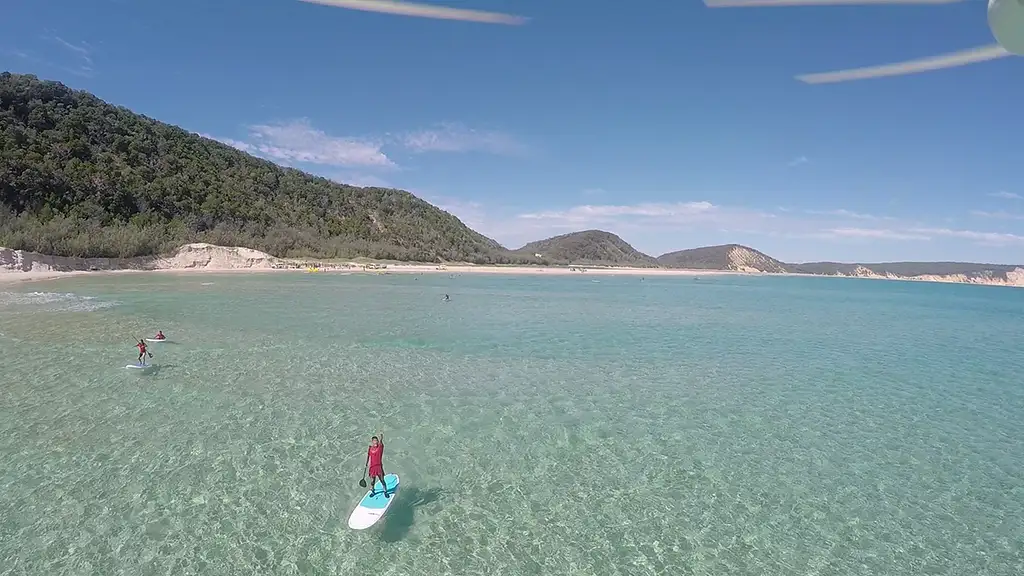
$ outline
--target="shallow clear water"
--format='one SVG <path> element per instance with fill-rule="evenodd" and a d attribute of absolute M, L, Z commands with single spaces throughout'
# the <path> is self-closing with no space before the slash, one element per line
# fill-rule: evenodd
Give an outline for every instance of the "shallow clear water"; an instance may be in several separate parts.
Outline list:
<path fill-rule="evenodd" d="M 1019 575 L 1024 567 L 1024 289 L 814 278 L 640 278 L 590 277 L 379 276 L 271 273 L 250 275 L 135 275 L 77 278 L 0 288 L 0 574 L 258 574 L 715 575 L 882 574 Z M 385 469 L 401 475 L 403 489 L 382 523 L 362 533 L 347 529 L 347 516 L 365 491 L 359 487 L 368 436 L 378 430 L 387 438 Z M 159 327 L 173 341 L 152 346 L 156 368 L 144 374 L 122 368 L 134 359 L 133 338 L 151 336 Z"/>

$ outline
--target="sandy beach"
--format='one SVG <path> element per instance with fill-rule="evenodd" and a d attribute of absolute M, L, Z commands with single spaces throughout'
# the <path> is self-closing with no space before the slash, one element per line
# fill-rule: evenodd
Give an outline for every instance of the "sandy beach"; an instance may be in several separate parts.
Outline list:
<path fill-rule="evenodd" d="M 354 274 L 474 274 L 562 276 L 567 275 L 661 277 L 679 276 L 764 275 L 769 274 L 756 269 L 729 271 L 724 270 L 571 266 L 476 265 L 463 263 L 443 264 L 391 262 L 329 261 L 312 259 L 278 258 L 251 248 L 218 246 L 202 243 L 183 245 L 171 255 L 128 259 L 58 257 L 0 247 L 0 283 L 42 281 L 78 275 L 156 273 L 190 274 L 203 273 L 285 273 Z M 1010 272 L 1005 279 L 977 277 L 958 274 L 905 277 L 875 274 L 865 267 L 852 274 L 833 277 L 903 281 L 974 284 L 1001 286 L 1024 287 L 1024 267 Z M 799 273 L 772 273 L 771 276 L 819 276 Z"/>
<path fill-rule="evenodd" d="M 197 243 L 183 246 L 172 255 L 163 257 L 127 259 L 93 259 L 60 257 L 0 248 L 0 283 L 41 281 L 80 275 L 156 273 L 190 274 L 203 273 L 263 273 L 276 272 L 336 274 L 450 274 L 564 275 L 631 276 L 700 276 L 760 273 L 754 272 L 617 267 L 551 266 L 513 266 L 457 264 L 398 263 L 367 263 L 352 261 L 338 261 L 326 262 L 309 259 L 289 259 L 277 258 L 256 250 L 242 247 L 226 247 Z"/>

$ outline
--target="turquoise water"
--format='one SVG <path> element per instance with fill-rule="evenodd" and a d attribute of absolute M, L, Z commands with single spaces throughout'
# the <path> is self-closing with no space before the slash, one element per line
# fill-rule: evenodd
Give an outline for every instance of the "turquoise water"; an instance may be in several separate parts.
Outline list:
<path fill-rule="evenodd" d="M 1024 289 L 817 278 L 634 278 L 463 276 L 382 276 L 270 273 L 249 275 L 123 275 L 0 287 L 0 575 L 120 574 L 629 575 L 1020 575 L 1024 565 Z M 370 434 L 386 435 L 385 470 L 402 476 L 402 491 L 382 522 L 365 532 L 348 530 L 347 517 L 366 490 L 358 487 Z M 134 358 L 133 338 L 152 335 L 159 327 L 173 342 L 153 345 L 155 368 L 145 373 L 123 369 Z"/>

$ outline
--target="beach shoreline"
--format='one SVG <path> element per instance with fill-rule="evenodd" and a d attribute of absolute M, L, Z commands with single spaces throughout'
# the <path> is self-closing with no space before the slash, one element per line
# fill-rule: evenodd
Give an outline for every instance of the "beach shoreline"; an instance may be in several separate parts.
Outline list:
<path fill-rule="evenodd" d="M 654 277 L 690 277 L 736 275 L 760 275 L 756 273 L 712 270 L 657 269 L 600 267 L 602 268 L 513 266 L 475 265 L 436 265 L 412 263 L 390 263 L 377 268 L 369 268 L 357 263 L 351 263 L 350 267 L 339 265 L 311 269 L 299 267 L 275 268 L 238 268 L 216 267 L 131 269 L 93 270 L 40 270 L 16 271 L 0 269 L 0 284 L 40 282 L 83 276 L 112 276 L 142 274 L 172 274 L 191 275 L 214 274 L 257 274 L 276 273 L 346 275 L 417 275 L 421 274 L 440 275 L 445 274 L 454 275 L 563 276 L 576 275 Z"/>
<path fill-rule="evenodd" d="M 227 247 L 201 243 L 183 245 L 172 254 L 164 256 L 119 259 L 107 258 L 79 258 L 52 256 L 0 247 L 0 285 L 29 282 L 39 282 L 79 276 L 115 275 L 149 273 L 164 274 L 245 274 L 258 273 L 377 274 L 414 274 L 549 276 L 581 275 L 586 276 L 677 277 L 748 276 L 847 278 L 1019 287 L 1024 287 L 1024 269 L 1019 269 L 1006 280 L 970 278 L 962 274 L 916 276 L 912 277 L 873 274 L 868 270 L 852 274 L 814 274 L 794 272 L 765 272 L 755 269 L 741 270 L 652 268 L 574 265 L 553 266 L 497 265 L 479 265 L 467 263 L 442 264 L 384 261 L 360 262 L 275 257 L 257 250 L 243 247 Z"/>
<path fill-rule="evenodd" d="M 750 272 L 711 270 L 691 270 L 656 268 L 564 266 L 480 265 L 464 263 L 442 264 L 398 262 L 319 261 L 314 259 L 278 258 L 256 250 L 242 247 L 227 247 L 196 243 L 183 246 L 172 255 L 148 258 L 112 259 L 60 257 L 0 248 L 0 284 L 46 281 L 79 276 L 116 275 L 147 273 L 168 274 L 223 274 L 283 272 L 333 274 L 472 274 L 561 276 L 566 275 L 629 276 L 687 276 L 744 275 Z"/>

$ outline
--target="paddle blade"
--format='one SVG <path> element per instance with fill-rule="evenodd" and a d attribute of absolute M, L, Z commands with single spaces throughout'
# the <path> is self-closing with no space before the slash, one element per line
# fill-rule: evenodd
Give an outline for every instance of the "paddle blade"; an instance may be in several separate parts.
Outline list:
<path fill-rule="evenodd" d="M 850 5 L 856 6 L 863 5 L 927 5 L 960 3 L 969 0 L 704 0 L 705 5 L 712 8 L 755 7 L 809 6 Z"/>
<path fill-rule="evenodd" d="M 424 18 L 462 21 L 493 24 L 514 25 L 524 24 L 528 20 L 522 17 L 506 14 L 473 10 L 452 8 L 423 3 L 389 0 L 299 0 L 304 2 L 355 10 Z"/>
<path fill-rule="evenodd" d="M 1005 57 L 1011 54 L 997 44 L 979 47 L 943 55 L 878 66 L 850 69 L 832 72 L 808 74 L 795 77 L 800 81 L 811 84 L 833 83 L 893 76 L 899 76 L 956 67 Z"/>
<path fill-rule="evenodd" d="M 359 482 L 359 486 L 363 488 L 366 488 L 367 486 L 366 480 L 365 479 L 361 479 Z"/>

